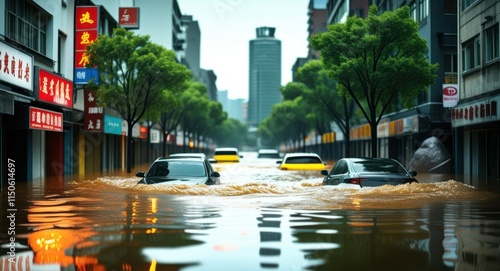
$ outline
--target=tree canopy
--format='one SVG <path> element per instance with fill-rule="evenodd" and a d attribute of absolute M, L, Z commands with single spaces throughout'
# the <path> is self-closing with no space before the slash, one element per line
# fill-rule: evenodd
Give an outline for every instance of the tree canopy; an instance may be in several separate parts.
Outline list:
<path fill-rule="evenodd" d="M 122 28 L 115 28 L 111 37 L 101 34 L 95 42 L 86 47 L 86 53 L 89 57 L 88 67 L 97 67 L 100 78 L 100 84 L 96 86 L 99 105 L 115 109 L 128 124 L 127 172 L 131 172 L 132 145 L 131 140 L 132 128 L 143 116 L 147 109 L 153 106 L 166 106 L 155 101 L 162 100 L 164 91 L 180 92 L 184 88 L 185 84 L 192 76 L 188 68 L 182 64 L 178 63 L 174 52 L 150 41 L 149 35 L 137 35 Z"/>
<path fill-rule="evenodd" d="M 354 100 L 371 127 L 372 149 L 372 156 L 377 156 L 377 126 L 383 116 L 391 106 L 398 102 L 407 107 L 413 106 L 415 98 L 420 94 L 428 90 L 430 85 L 435 81 L 438 64 L 431 64 L 426 56 L 428 48 L 427 41 L 418 35 L 418 23 L 411 18 L 408 5 L 392 11 L 388 11 L 379 15 L 377 7 L 373 4 L 369 10 L 368 18 L 364 19 L 354 16 L 347 19 L 345 23 L 332 24 L 328 26 L 328 31 L 316 34 L 310 38 L 312 46 L 320 52 L 322 62 L 329 75 L 340 85 L 340 93 Z"/>

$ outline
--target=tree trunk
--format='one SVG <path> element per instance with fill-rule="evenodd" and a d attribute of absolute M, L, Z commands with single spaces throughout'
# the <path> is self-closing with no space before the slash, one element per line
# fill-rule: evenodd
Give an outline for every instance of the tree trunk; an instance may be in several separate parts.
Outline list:
<path fill-rule="evenodd" d="M 127 166 L 126 164 L 127 169 L 127 173 L 131 173 L 132 164 L 133 152 L 133 145 L 132 128 L 131 121 L 127 121 L 128 126 L 127 129 L 128 133 L 127 134 L 127 151 L 126 149 L 127 155 Z"/>
<path fill-rule="evenodd" d="M 345 157 L 349 157 L 351 156 L 350 141 L 350 124 L 351 114 L 350 109 L 348 106 L 347 99 L 344 95 L 343 100 L 344 109 L 345 117 L 345 131 L 344 135 L 345 137 Z"/>
<path fill-rule="evenodd" d="M 148 163 L 152 162 L 151 161 L 151 133 L 150 133 L 152 125 L 150 126 L 148 122 L 147 131 L 147 139 L 146 158 Z"/>
<path fill-rule="evenodd" d="M 377 123 L 376 121 L 372 121 L 370 122 L 371 142 L 371 157 L 377 157 L 378 155 L 378 147 L 377 128 Z"/>

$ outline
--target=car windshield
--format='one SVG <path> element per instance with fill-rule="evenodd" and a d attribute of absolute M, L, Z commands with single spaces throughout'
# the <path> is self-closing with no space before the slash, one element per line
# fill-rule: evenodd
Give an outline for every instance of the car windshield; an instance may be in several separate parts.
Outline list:
<path fill-rule="evenodd" d="M 322 163 L 321 159 L 317 157 L 313 156 L 299 156 L 297 157 L 288 157 L 285 161 L 286 164 L 311 164 Z"/>
<path fill-rule="evenodd" d="M 153 164 L 153 165 L 149 171 L 147 176 L 150 177 L 154 176 L 155 177 L 201 177 L 206 176 L 205 168 L 202 162 L 190 161 L 171 161 L 167 162 L 165 161 L 161 161 Z"/>
<path fill-rule="evenodd" d="M 280 158 L 279 153 L 259 153 L 258 156 L 258 158 Z"/>
<path fill-rule="evenodd" d="M 362 160 L 353 162 L 354 171 L 359 172 L 378 172 L 391 173 L 406 174 L 405 169 L 401 165 L 394 161 L 388 160 Z"/>
<path fill-rule="evenodd" d="M 228 150 L 218 150 L 220 151 L 215 151 L 215 155 L 237 155 L 237 152 L 236 151 Z"/>

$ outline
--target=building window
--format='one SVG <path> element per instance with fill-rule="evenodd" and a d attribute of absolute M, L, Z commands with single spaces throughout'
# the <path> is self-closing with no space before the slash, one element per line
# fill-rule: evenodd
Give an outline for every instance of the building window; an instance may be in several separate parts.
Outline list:
<path fill-rule="evenodd" d="M 5 16 L 6 33 L 7 37 L 31 49 L 44 55 L 46 54 L 47 46 L 47 26 L 50 19 L 50 15 L 27 1 L 13 0 L 7 0 L 6 7 L 6 18 Z"/>
<path fill-rule="evenodd" d="M 480 65 L 480 41 L 479 36 L 476 36 L 463 44 L 462 46 L 463 54 L 463 72 L 468 71 L 477 67 Z"/>
<path fill-rule="evenodd" d="M 456 14 L 457 12 L 457 1 L 455 0 L 445 0 L 444 2 L 443 0 L 444 6 L 444 13 L 447 14 Z"/>
<path fill-rule="evenodd" d="M 445 75 L 445 84 L 454 84 L 458 83 L 458 67 L 457 56 L 456 52 L 446 52 L 444 57 L 445 57 L 444 69 Z"/>
<path fill-rule="evenodd" d="M 66 39 L 67 37 L 65 33 L 60 31 L 59 30 L 58 39 L 58 54 L 56 72 L 60 74 L 62 74 L 64 69 L 65 69 L 65 63 L 64 59 L 66 46 Z"/>
<path fill-rule="evenodd" d="M 462 0 L 462 10 L 464 10 L 479 0 Z"/>
<path fill-rule="evenodd" d="M 484 31 L 484 49 L 485 61 L 486 63 L 499 58 L 499 25 L 497 24 L 492 27 L 489 28 Z"/>
<path fill-rule="evenodd" d="M 417 21 L 416 4 L 415 1 L 414 1 L 410 3 L 410 17 L 415 21 Z"/>
<path fill-rule="evenodd" d="M 425 21 L 428 15 L 428 5 L 427 0 L 419 0 L 419 21 Z"/>

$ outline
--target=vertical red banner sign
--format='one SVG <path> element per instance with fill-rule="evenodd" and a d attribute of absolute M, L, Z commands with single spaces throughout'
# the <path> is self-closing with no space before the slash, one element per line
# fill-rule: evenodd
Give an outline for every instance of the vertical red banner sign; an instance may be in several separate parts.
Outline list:
<path fill-rule="evenodd" d="M 98 35 L 99 17 L 99 6 L 76 6 L 75 23 L 75 69 L 84 68 L 88 62 L 88 57 L 85 53 L 86 46 L 90 44 L 97 39 Z"/>
<path fill-rule="evenodd" d="M 96 95 L 96 91 L 85 89 L 84 92 L 85 97 L 84 104 L 84 130 L 90 132 L 103 132 L 103 118 L 104 120 L 103 108 L 97 105 Z"/>

